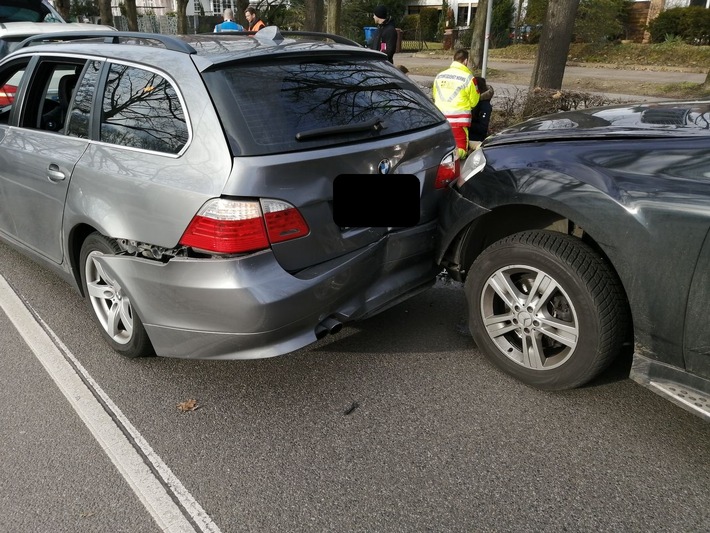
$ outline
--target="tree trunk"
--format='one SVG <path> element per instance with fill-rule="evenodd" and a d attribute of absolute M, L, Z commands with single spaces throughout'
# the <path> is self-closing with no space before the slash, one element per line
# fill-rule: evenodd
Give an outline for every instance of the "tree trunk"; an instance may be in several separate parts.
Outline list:
<path fill-rule="evenodd" d="M 111 7 L 111 0 L 99 0 L 99 8 L 101 23 L 102 25 L 106 25 L 113 26 L 113 17 Z"/>
<path fill-rule="evenodd" d="M 305 13 L 304 30 L 311 31 L 322 32 L 324 26 L 323 22 L 324 16 L 324 7 L 323 0 L 305 0 Z"/>
<path fill-rule="evenodd" d="M 704 82 L 705 87 L 706 86 L 710 86 L 710 71 L 709 69 Z"/>
<path fill-rule="evenodd" d="M 189 0 L 176 0 L 177 30 L 178 35 L 186 35 L 188 32 L 188 23 L 187 16 L 186 12 Z"/>
<path fill-rule="evenodd" d="M 71 4 L 70 0 L 55 0 L 54 5 L 66 22 L 70 20 L 70 10 Z"/>
<path fill-rule="evenodd" d="M 138 24 L 137 15 L 136 0 L 125 0 L 126 14 L 127 15 L 128 29 L 130 31 L 138 31 Z"/>
<path fill-rule="evenodd" d="M 327 32 L 336 35 L 340 34 L 341 24 L 342 0 L 327 0 Z"/>
<path fill-rule="evenodd" d="M 488 0 L 479 0 L 475 14 L 474 23 L 474 27 L 470 52 L 470 60 L 471 70 L 477 70 L 481 68 L 483 60 L 484 46 L 486 37 L 485 33 L 486 23 L 486 19 Z"/>
<path fill-rule="evenodd" d="M 238 13 L 235 13 L 235 20 L 240 24 L 246 29 L 248 28 L 248 23 L 244 14 L 246 9 L 250 5 L 248 0 L 237 0 L 237 7 Z M 268 21 L 264 20 L 265 24 Z"/>
<path fill-rule="evenodd" d="M 579 0 L 549 0 L 546 15 L 538 48 L 537 58 L 534 66 L 530 84 L 531 89 L 536 87 L 552 89 L 561 89 L 568 54 Z"/>

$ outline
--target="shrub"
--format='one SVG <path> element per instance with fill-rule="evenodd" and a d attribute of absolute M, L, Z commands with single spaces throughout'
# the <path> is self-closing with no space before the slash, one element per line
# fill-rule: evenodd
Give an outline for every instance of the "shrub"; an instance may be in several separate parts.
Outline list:
<path fill-rule="evenodd" d="M 575 40 L 579 42 L 592 43 L 613 40 L 622 36 L 625 23 L 628 17 L 628 0 L 581 0 L 575 20 L 574 31 Z"/>
<path fill-rule="evenodd" d="M 419 14 L 422 40 L 431 41 L 437 40 L 436 39 L 439 21 L 439 14 L 436 9 L 428 8 L 423 8 Z"/>
<path fill-rule="evenodd" d="M 673 8 L 662 12 L 648 25 L 652 43 L 661 43 L 674 36 L 682 38 L 685 43 L 696 45 L 704 45 L 710 43 L 710 10 L 697 6 L 693 6 L 685 8 Z"/>
<path fill-rule="evenodd" d="M 498 99 L 492 113 L 489 128 L 490 135 L 508 127 L 528 119 L 559 112 L 594 107 L 611 104 L 619 102 L 600 95 L 573 91 L 545 89 L 537 88 L 529 91 L 518 89 L 511 93 L 505 98 Z"/>
<path fill-rule="evenodd" d="M 420 17 L 417 13 L 412 15 L 405 15 L 402 20 L 400 27 L 404 32 L 410 33 L 413 35 L 418 31 L 420 23 Z"/>
<path fill-rule="evenodd" d="M 491 44 L 492 48 L 500 48 L 508 45 L 510 41 L 509 36 L 509 28 L 513 25 L 513 21 L 515 10 L 515 5 L 513 0 L 498 0 L 493 5 L 492 11 L 491 32 Z"/>
<path fill-rule="evenodd" d="M 680 27 L 681 35 L 688 44 L 699 45 L 705 45 L 710 44 L 710 10 L 699 6 L 692 6 L 685 9 L 680 22 Z"/>
<path fill-rule="evenodd" d="M 457 41 L 454 47 L 458 49 L 463 48 L 469 49 L 472 45 L 473 31 L 473 26 L 466 29 L 459 31 Z"/>

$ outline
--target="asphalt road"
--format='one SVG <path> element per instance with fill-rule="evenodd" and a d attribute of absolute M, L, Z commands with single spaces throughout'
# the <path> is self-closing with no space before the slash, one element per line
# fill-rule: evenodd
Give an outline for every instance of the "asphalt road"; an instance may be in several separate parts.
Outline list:
<path fill-rule="evenodd" d="M 592 79 L 604 88 L 602 94 L 612 100 L 648 102 L 662 100 L 662 98 L 636 95 L 633 91 L 626 90 L 630 84 L 655 83 L 661 84 L 678 83 L 704 83 L 706 73 L 678 69 L 668 70 L 640 69 L 636 70 L 615 68 L 608 66 L 588 64 L 584 67 L 571 63 L 566 66 L 563 81 L 563 89 L 591 92 L 585 83 Z M 530 62 L 500 61 L 488 61 L 488 72 L 504 72 L 510 75 L 503 79 L 519 80 L 513 83 L 509 81 L 500 81 L 494 74 L 487 77 L 488 84 L 494 87 L 496 92 L 494 98 L 504 98 L 520 90 L 524 91 L 528 89 L 534 64 Z M 396 65 L 405 65 L 411 72 L 411 77 L 423 85 L 430 87 L 435 73 L 446 68 L 450 65 L 453 58 L 421 52 L 416 54 L 410 53 L 395 54 L 394 61 Z M 416 74 L 417 70 L 432 73 L 431 75 Z"/>
<path fill-rule="evenodd" d="M 540 392 L 515 382 L 492 367 L 457 326 L 466 312 L 461 286 L 443 281 L 419 296 L 291 355 L 266 360 L 216 362 L 160 359 L 124 360 L 106 347 L 79 296 L 59 279 L 0 244 L 0 273 L 54 334 L 65 358 L 74 358 L 86 373 L 83 379 L 102 391 L 104 408 L 123 415 L 207 514 L 205 521 L 169 531 L 277 532 L 550 531 L 707 531 L 710 508 L 710 425 L 627 379 L 629 360 L 621 360 L 591 386 L 561 393 Z M 61 392 L 39 360 L 47 350 L 34 347 L 40 335 L 23 338 L 0 310 L 2 372 L 0 376 L 0 531 L 16 533 L 42 531 L 160 531 L 151 511 L 108 456 L 109 444 L 96 441 L 96 429 L 71 407 L 82 394 Z M 191 398 L 200 408 L 182 413 L 176 406 Z"/>

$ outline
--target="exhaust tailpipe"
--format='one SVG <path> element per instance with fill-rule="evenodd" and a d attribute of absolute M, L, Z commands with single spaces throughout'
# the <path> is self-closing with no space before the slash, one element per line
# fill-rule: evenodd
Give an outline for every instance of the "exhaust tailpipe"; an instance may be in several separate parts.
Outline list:
<path fill-rule="evenodd" d="M 342 323 L 338 320 L 332 317 L 328 317 L 315 327 L 315 334 L 317 339 L 321 339 L 328 334 L 335 334 L 339 332 L 342 328 Z"/>

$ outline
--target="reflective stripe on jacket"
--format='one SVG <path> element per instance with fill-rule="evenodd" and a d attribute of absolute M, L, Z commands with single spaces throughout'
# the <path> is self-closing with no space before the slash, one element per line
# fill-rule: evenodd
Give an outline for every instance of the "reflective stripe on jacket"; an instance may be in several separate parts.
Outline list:
<path fill-rule="evenodd" d="M 475 107 L 479 100 L 479 93 L 473 75 L 468 67 L 454 60 L 449 68 L 437 75 L 434 81 L 432 92 L 435 103 L 452 125 L 463 127 L 469 126 L 471 121 L 471 109 Z"/>

